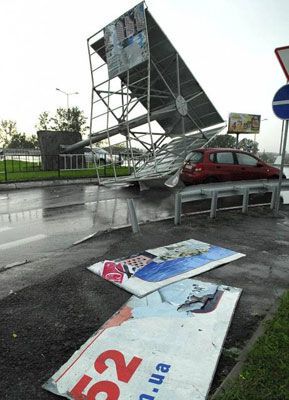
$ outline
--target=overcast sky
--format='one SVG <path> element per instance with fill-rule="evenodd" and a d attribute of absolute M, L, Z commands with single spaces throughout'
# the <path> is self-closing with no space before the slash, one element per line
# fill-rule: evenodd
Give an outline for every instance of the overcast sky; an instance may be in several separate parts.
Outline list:
<path fill-rule="evenodd" d="M 259 114 L 268 121 L 261 122 L 261 133 L 257 138 L 261 150 L 278 151 L 281 131 L 281 121 L 274 116 L 271 105 L 273 97 L 277 90 L 286 83 L 286 78 L 274 53 L 274 48 L 289 45 L 289 0 L 148 0 L 147 5 L 152 14 L 182 57 L 221 115 L 226 121 L 230 112 Z M 67 92 L 79 92 L 79 95 L 70 96 L 70 106 L 79 106 L 89 117 L 91 84 L 86 39 L 139 2 L 130 0 L 1 0 L 0 5 L 1 22 L 0 27 L 1 56 L 0 71 L 0 119 L 11 119 L 16 121 L 18 130 L 29 134 L 36 133 L 35 127 L 40 113 L 44 111 L 55 112 L 56 107 L 66 107 L 66 95 L 56 91 L 56 86 Z"/>

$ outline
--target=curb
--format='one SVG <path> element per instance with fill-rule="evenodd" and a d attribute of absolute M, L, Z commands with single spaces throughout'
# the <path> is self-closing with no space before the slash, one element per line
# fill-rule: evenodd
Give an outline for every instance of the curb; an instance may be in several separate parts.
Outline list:
<path fill-rule="evenodd" d="M 209 400 L 216 400 L 218 396 L 224 394 L 229 387 L 231 386 L 234 381 L 239 375 L 247 359 L 248 354 L 257 341 L 265 332 L 265 328 L 266 322 L 272 319 L 276 313 L 280 304 L 280 299 L 284 292 L 277 298 L 273 306 L 269 310 L 267 314 L 259 324 L 258 327 L 251 337 L 242 351 L 239 357 L 237 362 L 233 368 L 220 385 L 210 397 L 209 395 Z"/>
<path fill-rule="evenodd" d="M 88 184 L 86 183 L 98 184 L 99 183 L 97 178 L 87 178 L 83 179 L 68 179 L 58 180 L 36 181 L 21 182 L 9 183 L 0 183 L 0 192 L 3 191 L 12 190 L 25 189 L 41 187 L 58 186 L 66 185 L 81 184 Z"/>

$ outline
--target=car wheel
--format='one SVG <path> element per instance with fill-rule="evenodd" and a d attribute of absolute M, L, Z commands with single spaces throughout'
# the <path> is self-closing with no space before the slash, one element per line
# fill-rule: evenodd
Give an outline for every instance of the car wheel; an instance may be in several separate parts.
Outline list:
<path fill-rule="evenodd" d="M 275 175 L 270 178 L 272 179 L 279 179 L 279 175 Z M 282 176 L 282 179 L 287 179 L 286 175 L 284 173 Z"/>
<path fill-rule="evenodd" d="M 212 176 L 207 178 L 204 180 L 204 183 L 214 183 L 218 182 L 218 179 L 215 177 Z"/>

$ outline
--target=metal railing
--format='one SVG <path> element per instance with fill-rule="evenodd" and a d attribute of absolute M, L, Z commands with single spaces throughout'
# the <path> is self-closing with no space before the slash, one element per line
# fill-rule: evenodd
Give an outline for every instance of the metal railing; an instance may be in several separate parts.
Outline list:
<path fill-rule="evenodd" d="M 35 173 L 41 171 L 41 166 L 42 162 L 40 154 L 35 153 L 31 152 L 25 154 L 25 153 L 19 151 L 17 154 L 9 152 L 4 152 L 6 153 L 0 155 L 0 182 L 4 180 L 5 182 L 9 181 L 9 177 L 18 174 L 19 177 L 29 173 Z"/>
<path fill-rule="evenodd" d="M 5 153 L 0 154 L 0 183 L 22 181 L 56 179 L 67 179 L 93 177 L 108 177 L 112 176 L 112 167 L 113 163 L 118 167 L 123 175 L 131 174 L 126 155 L 120 154 L 113 155 L 113 159 L 105 154 L 95 162 L 89 159 L 83 154 L 47 155 L 41 156 L 39 152 L 28 152 L 26 153 L 22 151 L 17 154 L 5 151 Z"/>
<path fill-rule="evenodd" d="M 211 199 L 210 218 L 216 218 L 218 198 L 239 195 L 243 197 L 242 206 L 242 212 L 245 213 L 248 211 L 249 199 L 250 194 L 254 194 L 270 192 L 272 193 L 270 207 L 273 210 L 275 206 L 277 194 L 278 183 L 278 179 L 273 179 L 269 180 L 265 180 L 239 181 L 219 183 L 204 184 L 187 187 L 175 194 L 175 220 L 174 218 L 175 225 L 181 224 L 182 204 L 188 202 L 207 199 Z M 283 191 L 289 191 L 289 179 L 283 179 L 281 189 Z"/>

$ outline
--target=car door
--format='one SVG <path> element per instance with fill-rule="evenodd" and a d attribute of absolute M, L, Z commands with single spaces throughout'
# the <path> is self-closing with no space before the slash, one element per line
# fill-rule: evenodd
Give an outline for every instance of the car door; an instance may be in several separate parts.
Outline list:
<path fill-rule="evenodd" d="M 214 155 L 210 154 L 210 159 L 214 160 L 210 167 L 211 169 L 211 175 L 216 177 L 218 181 L 229 181 L 233 180 L 232 169 L 233 171 L 235 161 L 234 158 L 233 153 L 229 151 L 219 151 L 214 153 Z"/>
<path fill-rule="evenodd" d="M 236 172 L 236 176 L 238 176 L 238 180 L 248 180 L 263 179 L 267 178 L 267 171 L 265 165 L 262 164 L 264 163 L 259 162 L 259 160 L 252 155 L 240 152 L 235 153 L 237 161 Z"/>

